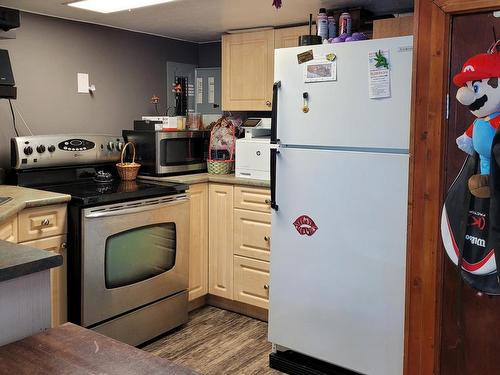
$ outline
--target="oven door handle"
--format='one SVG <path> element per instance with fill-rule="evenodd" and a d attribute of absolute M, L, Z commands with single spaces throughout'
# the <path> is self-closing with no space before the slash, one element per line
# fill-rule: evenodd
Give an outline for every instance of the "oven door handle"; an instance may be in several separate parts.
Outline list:
<path fill-rule="evenodd" d="M 148 211 L 155 210 L 183 203 L 189 201 L 188 197 L 185 195 L 181 195 L 170 199 L 164 199 L 160 202 L 157 200 L 145 202 L 142 204 L 136 205 L 129 203 L 122 205 L 118 204 L 102 210 L 95 210 L 88 212 L 84 213 L 84 218 L 96 218 L 109 217 L 143 212 Z"/>

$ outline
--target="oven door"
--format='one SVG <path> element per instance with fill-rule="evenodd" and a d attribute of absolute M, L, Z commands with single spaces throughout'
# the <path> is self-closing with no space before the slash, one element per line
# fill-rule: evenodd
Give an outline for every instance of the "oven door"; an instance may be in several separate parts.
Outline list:
<path fill-rule="evenodd" d="M 82 312 L 82 325 L 87 327 L 187 289 L 188 285 L 188 259 L 189 203 L 186 193 L 172 196 L 141 200 L 90 208 L 82 210 Z"/>
<path fill-rule="evenodd" d="M 206 161 L 208 154 L 209 133 L 201 131 L 186 131 L 184 132 L 156 132 L 156 148 L 157 152 L 156 159 L 156 170 L 158 174 L 164 174 L 186 172 L 200 171 L 206 169 Z"/>

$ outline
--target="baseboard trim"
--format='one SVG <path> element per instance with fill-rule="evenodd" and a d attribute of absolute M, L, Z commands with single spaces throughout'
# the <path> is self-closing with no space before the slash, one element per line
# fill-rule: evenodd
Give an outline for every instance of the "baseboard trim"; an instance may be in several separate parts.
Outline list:
<path fill-rule="evenodd" d="M 202 307 L 206 305 L 207 303 L 207 295 L 203 295 L 203 296 L 196 298 L 188 302 L 188 311 L 190 312 L 197 309 Z"/>
<path fill-rule="evenodd" d="M 230 300 L 225 298 L 209 294 L 207 296 L 207 303 L 208 305 L 216 307 L 234 312 L 254 318 L 263 321 L 268 322 L 268 310 L 263 308 L 247 304 L 237 301 Z"/>

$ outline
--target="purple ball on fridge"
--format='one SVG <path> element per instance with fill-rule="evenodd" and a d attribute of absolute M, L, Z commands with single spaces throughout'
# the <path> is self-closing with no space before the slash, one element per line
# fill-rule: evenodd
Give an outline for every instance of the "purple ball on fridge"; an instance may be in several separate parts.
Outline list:
<path fill-rule="evenodd" d="M 351 42 L 356 40 L 352 37 L 347 37 L 345 40 L 345 42 Z"/>
<path fill-rule="evenodd" d="M 337 38 L 333 38 L 332 43 L 341 43 L 345 42 L 345 40 L 339 37 L 335 37 Z"/>

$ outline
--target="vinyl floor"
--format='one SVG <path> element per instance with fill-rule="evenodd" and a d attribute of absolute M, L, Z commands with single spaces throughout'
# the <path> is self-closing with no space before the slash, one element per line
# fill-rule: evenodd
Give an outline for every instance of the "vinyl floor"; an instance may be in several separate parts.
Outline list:
<path fill-rule="evenodd" d="M 185 366 L 206 375 L 236 374 L 240 375 L 276 375 L 282 373 L 268 367 L 268 356 L 271 351 L 271 345 L 267 340 L 267 323 L 214 307 L 207 306 L 192 312 L 188 323 L 142 348 L 151 353 L 167 359 L 177 364 Z"/>

